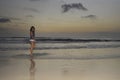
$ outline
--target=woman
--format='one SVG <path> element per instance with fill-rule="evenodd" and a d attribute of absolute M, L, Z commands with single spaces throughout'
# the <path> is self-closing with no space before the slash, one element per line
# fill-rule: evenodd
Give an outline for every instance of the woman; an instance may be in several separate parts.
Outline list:
<path fill-rule="evenodd" d="M 30 52 L 31 57 L 33 53 L 33 49 L 35 48 L 35 27 L 33 26 L 31 26 L 30 31 L 30 46 L 31 44 L 30 51 Z"/>

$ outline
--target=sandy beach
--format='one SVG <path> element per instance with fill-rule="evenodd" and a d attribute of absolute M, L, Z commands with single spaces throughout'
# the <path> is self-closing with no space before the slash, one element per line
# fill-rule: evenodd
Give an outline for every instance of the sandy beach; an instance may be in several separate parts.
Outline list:
<path fill-rule="evenodd" d="M 11 57 L 1 58 L 0 61 L 0 80 L 119 80 L 120 78 L 120 63 L 119 52 L 119 48 L 115 48 L 113 49 L 109 48 L 107 49 L 79 49 L 75 50 L 77 49 L 53 50 L 38 50 L 34 51 L 34 58 L 30 58 L 29 56 L 25 56 L 28 51 L 26 50 L 23 51 L 19 50 L 15 51 L 11 51 L 11 54 L 17 54 L 17 56 Z M 6 52 L 7 55 L 9 51 L 1 51 L 2 54 L 4 52 L 4 57 Z M 113 56 L 113 54 L 115 55 L 117 56 Z M 39 56 L 38 54 L 39 51 Z M 79 60 L 78 58 L 79 56 Z M 103 57 L 104 56 L 106 57 Z"/>

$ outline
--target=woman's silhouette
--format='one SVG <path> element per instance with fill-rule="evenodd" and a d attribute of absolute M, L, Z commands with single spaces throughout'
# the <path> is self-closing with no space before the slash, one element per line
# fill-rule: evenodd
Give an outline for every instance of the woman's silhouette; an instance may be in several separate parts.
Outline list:
<path fill-rule="evenodd" d="M 35 27 L 33 26 L 31 26 L 30 31 L 30 43 L 31 47 L 30 48 L 30 54 L 32 57 L 33 53 L 33 49 L 35 48 Z"/>

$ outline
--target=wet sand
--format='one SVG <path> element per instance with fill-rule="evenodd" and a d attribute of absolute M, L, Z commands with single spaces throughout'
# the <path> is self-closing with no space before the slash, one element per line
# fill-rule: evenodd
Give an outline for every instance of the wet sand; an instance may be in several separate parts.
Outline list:
<path fill-rule="evenodd" d="M 0 80 L 119 80 L 120 78 L 120 57 L 119 48 L 105 48 L 101 49 L 65 49 L 47 50 L 35 50 L 34 53 L 34 58 L 31 58 L 28 56 L 29 52 L 28 50 L 24 50 L 8 51 L 0 51 Z"/>
<path fill-rule="evenodd" d="M 61 59 L 7 59 L 1 59 L 0 62 L 0 80 L 119 80 L 120 78 L 120 59 L 107 59 L 89 60 L 78 60 L 70 59 L 72 60 L 65 59 L 67 60 Z"/>

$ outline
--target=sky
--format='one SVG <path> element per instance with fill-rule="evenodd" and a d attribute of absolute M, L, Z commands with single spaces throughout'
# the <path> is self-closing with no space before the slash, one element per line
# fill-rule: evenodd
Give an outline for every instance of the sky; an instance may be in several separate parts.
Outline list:
<path fill-rule="evenodd" d="M 120 32 L 120 15 L 119 17 L 120 11 L 120 0 L 0 0 L 0 36 L 20 36 L 20 35 L 24 36 L 28 35 L 29 31 L 29 29 L 31 26 L 35 26 L 37 34 L 38 33 L 79 33 L 98 32 Z"/>

